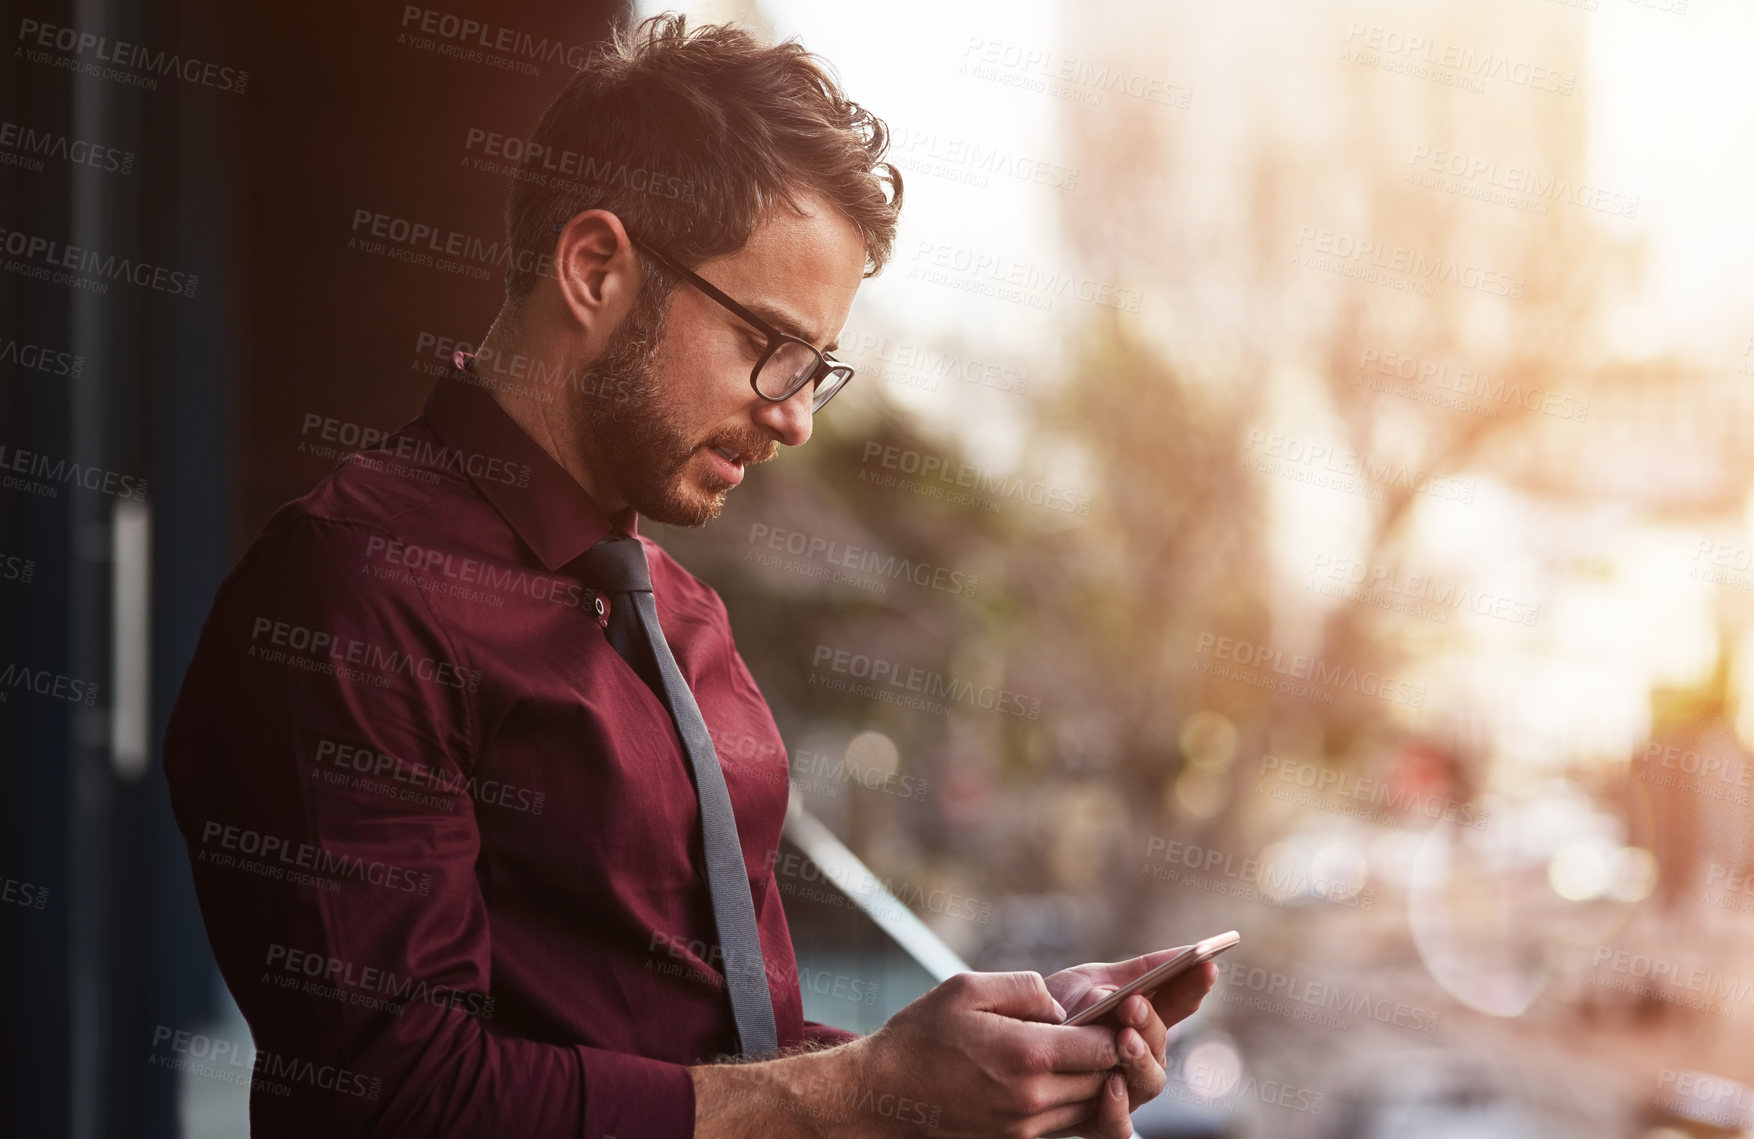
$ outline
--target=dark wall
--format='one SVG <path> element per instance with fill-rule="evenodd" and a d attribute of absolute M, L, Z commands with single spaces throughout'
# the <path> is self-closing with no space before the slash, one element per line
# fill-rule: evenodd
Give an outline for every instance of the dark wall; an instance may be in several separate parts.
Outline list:
<path fill-rule="evenodd" d="M 56 493 L 0 488 L 0 1133 L 24 1136 L 176 1135 L 177 1075 L 146 1064 L 157 1027 L 197 1028 L 212 1014 L 217 982 L 159 771 L 158 740 L 216 585 L 267 515 L 334 465 L 306 418 L 389 429 L 415 414 L 431 379 L 415 369 L 418 333 L 478 339 L 499 305 L 501 268 L 464 275 L 348 248 L 358 210 L 499 243 L 506 177 L 467 166 L 469 130 L 525 135 L 580 56 L 622 16 L 614 3 L 448 1 L 430 9 L 395 3 L 224 4 L 217 0 L 160 0 L 75 6 L 67 0 L 28 0 L 9 9 L 8 35 L 26 44 L 24 20 L 104 38 L 107 46 L 0 56 L 0 124 L 132 154 L 128 169 L 99 169 L 47 154 L 36 164 L 0 163 L 0 229 L 144 262 L 199 279 L 192 292 L 111 279 L 103 291 L 33 276 L 48 254 L 0 257 L 0 467 L 24 452 L 128 476 L 134 495 L 37 476 Z M 150 510 L 150 750 L 143 767 L 118 768 L 112 725 L 116 577 L 111 555 L 118 510 Z M 140 81 L 140 65 L 92 77 L 74 68 L 120 42 L 213 63 L 231 72 Z M 91 702 L 55 694 L 54 679 L 93 686 Z M 465 40 L 461 20 L 482 25 Z"/>
<path fill-rule="evenodd" d="M 419 255 L 459 234 L 476 250 L 503 241 L 503 206 L 510 179 L 474 168 L 467 159 L 488 159 L 486 139 L 470 144 L 470 133 L 526 136 L 569 74 L 568 60 L 607 34 L 614 4 L 546 3 L 446 5 L 435 22 L 394 3 L 372 20 L 349 15 L 350 6 L 251 5 L 252 41 L 273 48 L 283 70 L 266 75 L 252 108 L 248 137 L 247 223 L 243 243 L 253 270 L 244 320 L 251 333 L 244 357 L 240 428 L 258 446 L 243 457 L 239 527 L 251 534 L 275 507 L 304 490 L 333 464 L 325 455 L 312 455 L 325 428 L 303 433 L 307 414 L 388 430 L 416 414 L 432 377 L 415 369 L 419 333 L 480 340 L 503 295 L 503 270 L 467 253 L 448 259 L 477 272 L 470 276 L 348 247 L 377 239 L 390 251 Z M 374 221 L 356 225 L 358 211 L 434 230 L 438 236 L 417 242 L 370 238 Z M 490 25 L 470 39 L 423 33 L 423 24 L 441 33 L 452 15 Z M 488 52 L 480 43 L 512 42 L 510 51 Z M 440 52 L 479 52 L 480 61 Z"/>

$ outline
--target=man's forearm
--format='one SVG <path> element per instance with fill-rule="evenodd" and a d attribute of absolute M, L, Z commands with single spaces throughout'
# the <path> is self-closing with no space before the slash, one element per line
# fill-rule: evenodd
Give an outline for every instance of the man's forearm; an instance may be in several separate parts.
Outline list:
<path fill-rule="evenodd" d="M 824 1135 L 842 1139 L 869 1139 L 894 1133 L 901 1126 L 927 1123 L 932 1109 L 890 1089 L 877 1090 L 865 1087 L 864 1039 L 844 1044 L 755 1063 L 704 1065 L 689 1068 L 695 1089 L 696 1139 L 802 1139 Z"/>

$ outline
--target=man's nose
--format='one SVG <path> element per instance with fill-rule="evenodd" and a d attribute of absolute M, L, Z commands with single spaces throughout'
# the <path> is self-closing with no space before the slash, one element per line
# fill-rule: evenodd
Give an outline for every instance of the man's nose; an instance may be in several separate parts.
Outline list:
<path fill-rule="evenodd" d="M 807 385 L 782 402 L 762 400 L 756 412 L 757 421 L 772 430 L 783 445 L 795 447 L 804 444 L 811 437 L 813 418 L 812 404 L 814 392 L 813 385 Z"/>

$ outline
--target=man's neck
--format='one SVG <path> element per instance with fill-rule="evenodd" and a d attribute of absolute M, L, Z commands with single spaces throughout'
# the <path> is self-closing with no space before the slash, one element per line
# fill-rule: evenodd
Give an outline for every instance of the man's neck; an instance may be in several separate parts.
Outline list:
<path fill-rule="evenodd" d="M 621 515 L 629 505 L 589 468 L 587 442 L 579 431 L 577 419 L 569 414 L 572 385 L 559 383 L 556 401 L 548 402 L 521 397 L 516 386 L 494 383 L 486 389 L 508 416 L 587 492 L 607 517 Z M 520 371 L 548 376 L 570 376 L 577 369 L 561 345 L 524 331 L 515 318 L 502 308 L 477 351 L 477 369 L 505 376 L 520 357 L 530 365 Z"/>

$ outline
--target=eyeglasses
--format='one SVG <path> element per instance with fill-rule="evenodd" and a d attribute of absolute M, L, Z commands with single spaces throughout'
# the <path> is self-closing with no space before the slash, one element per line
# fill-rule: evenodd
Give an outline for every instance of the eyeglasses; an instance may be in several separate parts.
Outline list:
<path fill-rule="evenodd" d="M 767 343 L 750 373 L 751 386 L 760 397 L 771 402 L 785 402 L 808 384 L 815 384 L 812 398 L 812 413 L 817 412 L 852 379 L 855 370 L 849 365 L 829 358 L 805 340 L 780 331 L 713 285 L 651 245 L 629 234 L 630 240 L 668 270 L 680 277 L 764 335 Z M 567 224 L 561 221 L 553 226 L 555 233 L 562 232 Z"/>

